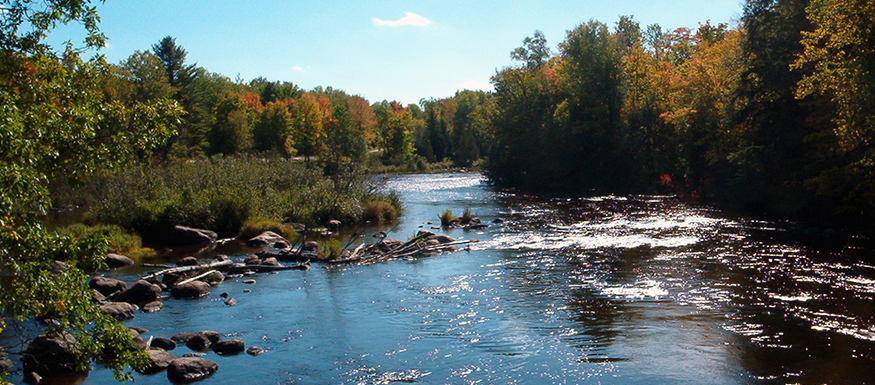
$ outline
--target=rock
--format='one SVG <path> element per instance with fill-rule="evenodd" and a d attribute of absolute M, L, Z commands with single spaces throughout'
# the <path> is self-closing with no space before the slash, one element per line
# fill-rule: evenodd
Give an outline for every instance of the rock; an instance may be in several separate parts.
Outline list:
<path fill-rule="evenodd" d="M 171 292 L 171 296 L 178 298 L 188 298 L 192 299 L 199 298 L 210 294 L 210 285 L 202 281 L 193 281 L 180 285 L 174 286 Z"/>
<path fill-rule="evenodd" d="M 190 256 L 183 258 L 176 263 L 176 265 L 181 267 L 186 266 L 195 266 L 199 264 L 198 260 L 194 257 Z"/>
<path fill-rule="evenodd" d="M 170 351 L 176 349 L 177 343 L 170 339 L 164 338 L 158 337 L 160 338 L 154 338 L 151 342 L 150 346 L 153 348 L 157 348 L 162 349 L 166 351 Z"/>
<path fill-rule="evenodd" d="M 211 244 L 217 240 L 217 235 L 215 232 L 208 230 L 192 228 L 181 226 L 174 226 L 174 229 L 169 233 L 167 241 L 168 245 L 178 246 L 187 245 Z"/>
<path fill-rule="evenodd" d="M 140 304 L 156 301 L 161 296 L 161 288 L 157 285 L 143 280 L 139 280 L 135 282 L 128 288 L 119 295 L 116 299 L 116 301 Z"/>
<path fill-rule="evenodd" d="M 233 298 L 228 298 L 223 302 L 228 306 L 233 306 L 237 304 L 237 301 Z"/>
<path fill-rule="evenodd" d="M 184 357 L 178 358 L 170 362 L 167 368 L 168 379 L 175 382 L 188 382 L 201 380 L 218 371 L 218 363 L 203 358 L 195 357 Z"/>
<path fill-rule="evenodd" d="M 244 342 L 241 338 L 236 338 L 231 340 L 219 341 L 211 344 L 210 348 L 216 353 L 220 355 L 235 355 L 243 352 L 245 348 Z"/>
<path fill-rule="evenodd" d="M 218 262 L 230 261 L 230 258 L 226 255 L 218 255 L 212 259 L 211 262 L 215 263 Z"/>
<path fill-rule="evenodd" d="M 180 273 L 166 273 L 162 275 L 162 280 L 161 282 L 168 287 L 173 287 L 176 283 L 181 281 L 181 280 L 185 279 L 183 275 Z"/>
<path fill-rule="evenodd" d="M 126 267 L 134 265 L 135 261 L 128 257 L 123 255 L 115 254 L 111 253 L 107 255 L 106 260 L 107 265 L 110 269 L 114 269 Z"/>
<path fill-rule="evenodd" d="M 23 353 L 23 365 L 25 373 L 35 373 L 42 377 L 53 377 L 76 372 L 75 369 L 77 362 L 78 353 L 75 349 L 75 338 L 70 334 L 65 333 L 54 336 L 40 335 L 34 339 Z"/>
<path fill-rule="evenodd" d="M 177 357 L 163 349 L 147 349 L 145 353 L 149 356 L 150 364 L 139 373 L 152 374 L 157 373 L 166 369 L 172 361 L 176 359 Z"/>
<path fill-rule="evenodd" d="M 341 225 L 342 227 L 342 222 L 338 220 L 330 220 L 328 223 L 327 227 L 328 231 L 335 233 L 340 231 Z"/>
<path fill-rule="evenodd" d="M 163 303 L 159 301 L 154 301 L 143 305 L 142 309 L 144 312 L 151 313 L 159 311 L 164 308 L 163 307 Z"/>
<path fill-rule="evenodd" d="M 124 291 L 127 287 L 126 283 L 120 280 L 106 277 L 102 276 L 94 276 L 89 282 L 89 287 L 97 291 L 105 296 L 108 296 L 118 291 Z"/>
<path fill-rule="evenodd" d="M 451 237 L 446 235 L 436 235 L 433 239 L 437 240 L 440 244 L 450 243 L 455 241 L 456 240 Z"/>
<path fill-rule="evenodd" d="M 301 250 L 304 251 L 310 251 L 314 252 L 318 250 L 318 243 L 315 241 L 306 241 L 302 246 Z"/>
<path fill-rule="evenodd" d="M 105 302 L 106 298 L 103 294 L 96 290 L 92 289 L 92 302 L 93 302 L 97 304 L 101 304 Z"/>
<path fill-rule="evenodd" d="M 141 327 L 137 327 L 131 326 L 133 327 L 129 327 L 128 329 L 136 331 L 140 334 L 142 335 L 143 334 L 148 333 L 148 329 L 146 329 Z"/>
<path fill-rule="evenodd" d="M 178 344 L 186 344 L 188 340 L 189 340 L 197 334 L 194 333 L 186 332 L 182 332 L 176 334 L 171 337 L 171 340 Z"/>
<path fill-rule="evenodd" d="M 257 356 L 263 353 L 265 351 L 261 348 L 256 346 L 250 346 L 246 351 L 246 353 L 253 356 Z"/>
<path fill-rule="evenodd" d="M 67 272 L 68 266 L 65 262 L 59 261 L 54 261 L 49 264 L 49 270 L 52 274 L 56 276 Z"/>
<path fill-rule="evenodd" d="M 189 340 L 185 342 L 186 347 L 194 351 L 198 351 L 200 352 L 204 351 L 208 349 L 211 343 L 208 337 L 204 335 L 200 334 L 195 334 L 197 335 L 192 336 Z"/>
<path fill-rule="evenodd" d="M 280 235 L 271 231 L 265 231 L 259 235 L 250 239 L 246 243 L 246 245 L 253 248 L 272 247 L 280 249 L 290 247 L 290 242 Z"/>
<path fill-rule="evenodd" d="M 129 328 L 128 332 L 132 337 L 132 347 L 138 350 L 145 350 L 148 346 L 147 342 L 143 339 L 139 332 L 133 329 Z"/>
<path fill-rule="evenodd" d="M 99 306 L 100 311 L 111 316 L 117 320 L 122 321 L 133 319 L 136 313 L 137 307 L 129 303 L 125 302 L 111 302 Z"/>
<path fill-rule="evenodd" d="M 250 279 L 246 279 L 248 280 L 243 280 L 242 283 L 247 284 L 255 284 L 256 282 L 256 280 Z"/>
<path fill-rule="evenodd" d="M 33 384 L 39 384 L 43 378 L 37 374 L 33 372 L 31 372 L 24 375 L 22 380 L 26 383 Z"/>
<path fill-rule="evenodd" d="M 260 263 L 260 259 L 257 255 L 253 254 L 249 254 L 244 260 L 244 264 L 249 266 L 253 265 L 257 265 Z"/>
<path fill-rule="evenodd" d="M 186 353 L 181 357 L 201 357 L 206 356 L 207 353 L 201 352 L 188 352 L 190 353 Z"/>
<path fill-rule="evenodd" d="M 497 224 L 505 223 L 504 222 L 504 220 L 500 218 L 497 218 L 493 220 L 492 223 Z"/>
<path fill-rule="evenodd" d="M 245 293 L 249 293 L 252 291 L 249 289 L 244 289 L 243 292 Z"/>
<path fill-rule="evenodd" d="M 218 342 L 221 338 L 221 336 L 218 332 L 214 331 L 202 331 L 197 334 L 207 337 L 208 340 L 212 343 Z"/>
<path fill-rule="evenodd" d="M 260 261 L 259 265 L 266 266 L 272 266 L 277 267 L 281 266 L 280 264 L 275 257 L 270 257 Z"/>

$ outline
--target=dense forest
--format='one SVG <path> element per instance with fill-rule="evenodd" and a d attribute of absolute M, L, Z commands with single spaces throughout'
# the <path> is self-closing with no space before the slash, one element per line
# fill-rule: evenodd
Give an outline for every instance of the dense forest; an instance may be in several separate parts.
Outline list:
<path fill-rule="evenodd" d="M 260 77 L 245 83 L 242 79 L 234 80 L 186 62 L 187 52 L 169 35 L 146 51 L 138 51 L 120 63 L 111 66 L 111 71 L 101 83 L 108 98 L 126 104 L 166 100 L 174 101 L 185 110 L 176 135 L 151 155 L 161 158 L 191 158 L 216 155 L 259 154 L 265 156 L 299 157 L 317 160 L 328 175 L 353 162 L 364 162 L 370 150 L 381 153 L 380 163 L 407 169 L 423 169 L 425 163 L 451 161 L 462 166 L 469 165 L 481 157 L 489 128 L 487 120 L 490 115 L 484 111 L 492 97 L 484 91 L 460 91 L 452 98 L 423 100 L 419 105 L 385 101 L 372 103 L 361 97 L 328 87 L 320 87 L 307 91 L 290 82 L 272 81 Z"/>
<path fill-rule="evenodd" d="M 659 25 L 640 26 L 632 17 L 621 17 L 614 27 L 592 20 L 569 30 L 554 55 L 540 31 L 524 40 L 524 45 L 511 53 L 521 64 L 501 70 L 493 77 L 495 110 L 492 121 L 495 139 L 486 169 L 497 184 L 546 193 L 619 193 L 676 192 L 690 198 L 749 214 L 810 221 L 842 227 L 871 227 L 875 205 L 875 155 L 872 142 L 875 117 L 875 36 L 870 28 L 875 18 L 875 3 L 850 0 L 748 0 L 739 25 L 703 23 L 694 30 L 683 28 L 665 32 Z"/>

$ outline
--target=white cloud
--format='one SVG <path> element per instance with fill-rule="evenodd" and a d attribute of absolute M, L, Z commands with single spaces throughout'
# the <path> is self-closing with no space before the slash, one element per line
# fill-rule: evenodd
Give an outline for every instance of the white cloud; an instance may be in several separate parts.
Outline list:
<path fill-rule="evenodd" d="M 458 89 L 464 90 L 465 89 L 470 90 L 474 90 L 493 91 L 494 89 L 493 85 L 487 83 L 483 83 L 475 80 L 468 80 L 463 82 L 458 85 Z"/>
<path fill-rule="evenodd" d="M 409 12 L 405 12 L 405 16 L 397 20 L 393 21 L 386 20 L 386 21 L 376 18 L 372 18 L 372 20 L 376 25 L 383 26 L 397 27 L 398 26 L 426 26 L 432 22 L 426 18 Z"/>
<path fill-rule="evenodd" d="M 304 69 L 303 67 L 299 66 L 293 66 L 290 68 L 294 71 L 303 71 Z"/>

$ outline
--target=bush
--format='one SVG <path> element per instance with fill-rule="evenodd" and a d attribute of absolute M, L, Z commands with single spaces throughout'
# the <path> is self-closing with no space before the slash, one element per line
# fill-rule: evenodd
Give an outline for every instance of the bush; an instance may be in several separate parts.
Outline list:
<path fill-rule="evenodd" d="M 458 223 L 459 219 L 458 217 L 454 216 L 452 212 L 450 210 L 446 210 L 440 215 L 441 225 L 444 227 L 452 226 Z"/>
<path fill-rule="evenodd" d="M 83 239 L 96 236 L 100 236 L 106 239 L 108 243 L 107 252 L 120 254 L 135 258 L 150 256 L 156 254 L 155 250 L 143 246 L 141 237 L 135 234 L 129 233 L 120 227 L 113 225 L 103 225 L 89 226 L 82 224 L 75 224 L 58 231 L 60 235 L 69 236 L 76 239 Z"/>
<path fill-rule="evenodd" d="M 398 213 L 391 204 L 384 201 L 369 201 L 365 203 L 362 218 L 363 221 L 378 222 L 389 222 L 393 221 L 398 217 Z"/>
<path fill-rule="evenodd" d="M 370 176 L 362 170 L 352 168 L 327 178 L 317 169 L 308 167 L 301 162 L 281 158 L 231 157 L 218 156 L 213 158 L 171 162 L 164 164 L 139 164 L 131 166 L 115 177 L 106 180 L 96 201 L 101 203 L 89 210 L 89 216 L 97 222 L 114 224 L 133 229 L 150 241 L 160 242 L 174 224 L 214 230 L 222 237 L 236 236 L 251 218 L 266 218 L 299 222 L 312 226 L 319 226 L 331 219 L 338 219 L 345 223 L 355 223 L 361 220 L 366 201 L 384 201 L 396 208 L 396 216 L 400 211 L 400 198 L 395 194 L 375 194 L 379 189 L 381 181 Z"/>
<path fill-rule="evenodd" d="M 332 260 L 340 258 L 344 250 L 344 246 L 340 240 L 333 238 L 329 238 L 319 244 L 319 249 L 318 254 L 321 259 Z"/>
<path fill-rule="evenodd" d="M 459 221 L 463 224 L 467 224 L 471 223 L 471 222 L 474 217 L 474 216 L 469 208 L 465 208 L 462 216 Z"/>

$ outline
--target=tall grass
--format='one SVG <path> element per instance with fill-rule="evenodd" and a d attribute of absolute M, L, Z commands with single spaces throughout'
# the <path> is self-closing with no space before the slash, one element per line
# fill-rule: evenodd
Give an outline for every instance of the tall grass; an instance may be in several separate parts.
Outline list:
<path fill-rule="evenodd" d="M 338 219 L 347 224 L 361 221 L 364 202 L 377 199 L 381 183 L 361 170 L 352 170 L 330 177 L 323 176 L 320 170 L 306 167 L 303 163 L 280 158 L 232 157 L 217 157 L 206 159 L 179 161 L 161 165 L 137 163 L 113 178 L 106 180 L 99 193 L 98 202 L 89 212 L 90 218 L 99 222 L 115 224 L 133 229 L 149 240 L 157 241 L 174 224 L 210 229 L 225 237 L 236 236 L 250 218 L 280 222 L 288 221 L 305 223 L 311 226 L 321 226 L 331 219 Z"/>

